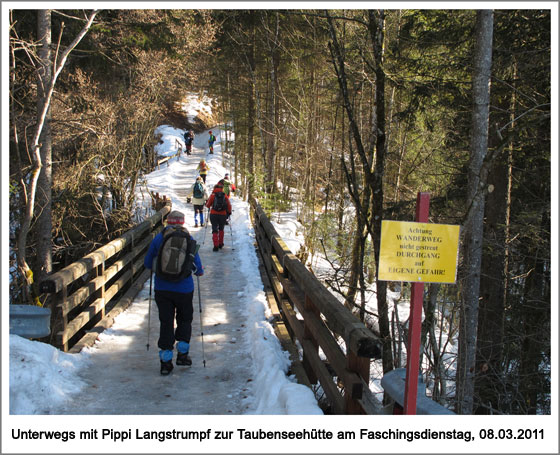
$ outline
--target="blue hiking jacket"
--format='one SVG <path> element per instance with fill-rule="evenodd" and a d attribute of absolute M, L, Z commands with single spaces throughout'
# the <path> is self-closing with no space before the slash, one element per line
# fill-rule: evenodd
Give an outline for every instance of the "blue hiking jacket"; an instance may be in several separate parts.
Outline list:
<path fill-rule="evenodd" d="M 194 281 L 192 275 L 178 282 L 169 282 L 155 275 L 155 281 L 154 290 L 161 290 L 182 293 L 189 293 L 194 291 Z M 149 248 L 144 260 L 144 264 L 146 268 L 151 269 L 155 259 L 163 242 L 163 233 L 171 227 L 166 227 L 163 231 L 156 235 L 150 244 Z M 195 273 L 198 276 L 202 276 L 204 272 L 199 254 L 196 252 L 194 263 L 197 269 Z"/>

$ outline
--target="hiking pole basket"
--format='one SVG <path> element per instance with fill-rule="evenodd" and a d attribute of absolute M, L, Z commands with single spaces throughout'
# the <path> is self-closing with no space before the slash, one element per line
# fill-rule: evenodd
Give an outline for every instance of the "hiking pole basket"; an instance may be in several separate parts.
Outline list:
<path fill-rule="evenodd" d="M 205 368 L 206 364 L 204 347 L 203 332 L 202 311 L 201 301 L 200 284 L 198 275 L 196 275 L 197 283 L 198 296 L 199 308 L 200 321 L 201 335 L 202 356 L 203 358 L 203 365 Z"/>

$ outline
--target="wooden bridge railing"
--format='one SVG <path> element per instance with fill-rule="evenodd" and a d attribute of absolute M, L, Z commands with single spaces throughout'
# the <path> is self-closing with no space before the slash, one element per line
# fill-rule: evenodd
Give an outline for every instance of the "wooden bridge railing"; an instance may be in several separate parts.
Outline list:
<path fill-rule="evenodd" d="M 143 264 L 144 256 L 151 241 L 163 227 L 163 222 L 172 208 L 168 200 L 165 205 L 154 215 L 123 235 L 50 276 L 40 284 L 40 292 L 53 294 L 51 327 L 53 332 L 53 344 L 64 351 L 77 352 L 87 343 L 92 344 L 98 334 L 96 330 L 103 329 L 106 324 L 111 324 L 113 318 L 130 304 L 134 296 L 145 282 L 149 275 Z"/>
<path fill-rule="evenodd" d="M 166 163 L 168 167 L 169 165 L 170 160 L 171 160 L 176 157 L 180 157 L 182 150 L 183 145 L 176 138 L 175 143 L 176 153 L 172 155 L 170 155 L 160 159 L 156 159 L 156 169 L 159 169 L 161 164 Z"/>
<path fill-rule="evenodd" d="M 286 337 L 282 338 L 282 331 L 287 332 L 292 342 L 298 341 L 303 349 L 301 360 L 297 349 L 290 349 L 293 368 L 300 382 L 310 384 L 320 384 L 335 414 L 382 414 L 382 408 L 373 397 L 369 387 L 369 367 L 371 358 L 381 358 L 381 341 L 339 301 L 325 287 L 292 253 L 278 234 L 259 204 L 254 199 L 251 203 L 253 211 L 255 231 L 261 256 L 273 296 L 267 293 L 269 302 L 280 326 L 280 338 L 283 345 L 290 344 Z M 337 335 L 343 339 L 343 348 L 338 344 Z M 326 359 L 321 356 L 319 348 Z"/>

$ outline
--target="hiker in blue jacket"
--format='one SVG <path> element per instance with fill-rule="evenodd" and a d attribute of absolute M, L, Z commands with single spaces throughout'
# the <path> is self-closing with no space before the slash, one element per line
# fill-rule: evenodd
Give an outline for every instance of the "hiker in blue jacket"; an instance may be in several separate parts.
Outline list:
<path fill-rule="evenodd" d="M 177 340 L 177 365 L 191 365 L 193 360 L 188 356 L 192 329 L 194 282 L 192 274 L 176 282 L 167 281 L 156 273 L 154 290 L 156 304 L 158 308 L 160 324 L 160 331 L 158 343 L 160 362 L 160 373 L 167 376 L 173 369 L 173 350 Z M 163 243 L 164 237 L 168 230 L 175 228 L 183 228 L 184 220 L 184 214 L 179 211 L 172 211 L 167 217 L 167 226 L 152 240 L 144 261 L 145 267 L 151 270 L 153 266 Z M 193 273 L 201 277 L 204 272 L 200 257 L 196 252 L 194 262 L 196 269 Z M 177 324 L 174 329 L 174 319 Z"/>

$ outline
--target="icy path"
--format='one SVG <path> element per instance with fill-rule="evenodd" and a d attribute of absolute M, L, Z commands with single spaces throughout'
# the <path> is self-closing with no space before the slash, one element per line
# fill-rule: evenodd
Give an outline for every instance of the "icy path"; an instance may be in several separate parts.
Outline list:
<path fill-rule="evenodd" d="M 147 351 L 149 286 L 149 279 L 128 310 L 117 317 L 113 326 L 101 334 L 94 347 L 86 349 L 87 364 L 78 374 L 87 384 L 79 394 L 51 414 L 114 414 L 119 415 L 172 414 L 289 414 L 294 413 L 321 414 L 311 392 L 304 386 L 293 383 L 285 375 L 288 365 L 288 356 L 281 349 L 266 318 L 265 302 L 253 244 L 254 240 L 246 203 L 233 197 L 232 230 L 226 225 L 225 248 L 217 252 L 212 252 L 211 228 L 194 228 L 192 204 L 187 205 L 185 194 L 197 174 L 195 169 L 206 150 L 198 147 L 191 156 L 183 155 L 168 166 L 152 173 L 157 177 L 147 182 L 150 189 L 172 197 L 173 209 L 184 211 L 188 229 L 200 245 L 200 254 L 205 271 L 200 283 L 203 328 L 201 330 L 198 294 L 196 287 L 193 301 L 194 313 L 191 347 L 192 367 L 175 366 L 171 376 L 160 376 L 157 341 L 159 332 L 158 310 L 152 295 L 149 346 Z M 208 160 L 212 170 L 208 177 L 208 188 L 212 187 L 224 171 L 216 154 Z M 203 347 L 207 366 L 203 365 Z"/>

